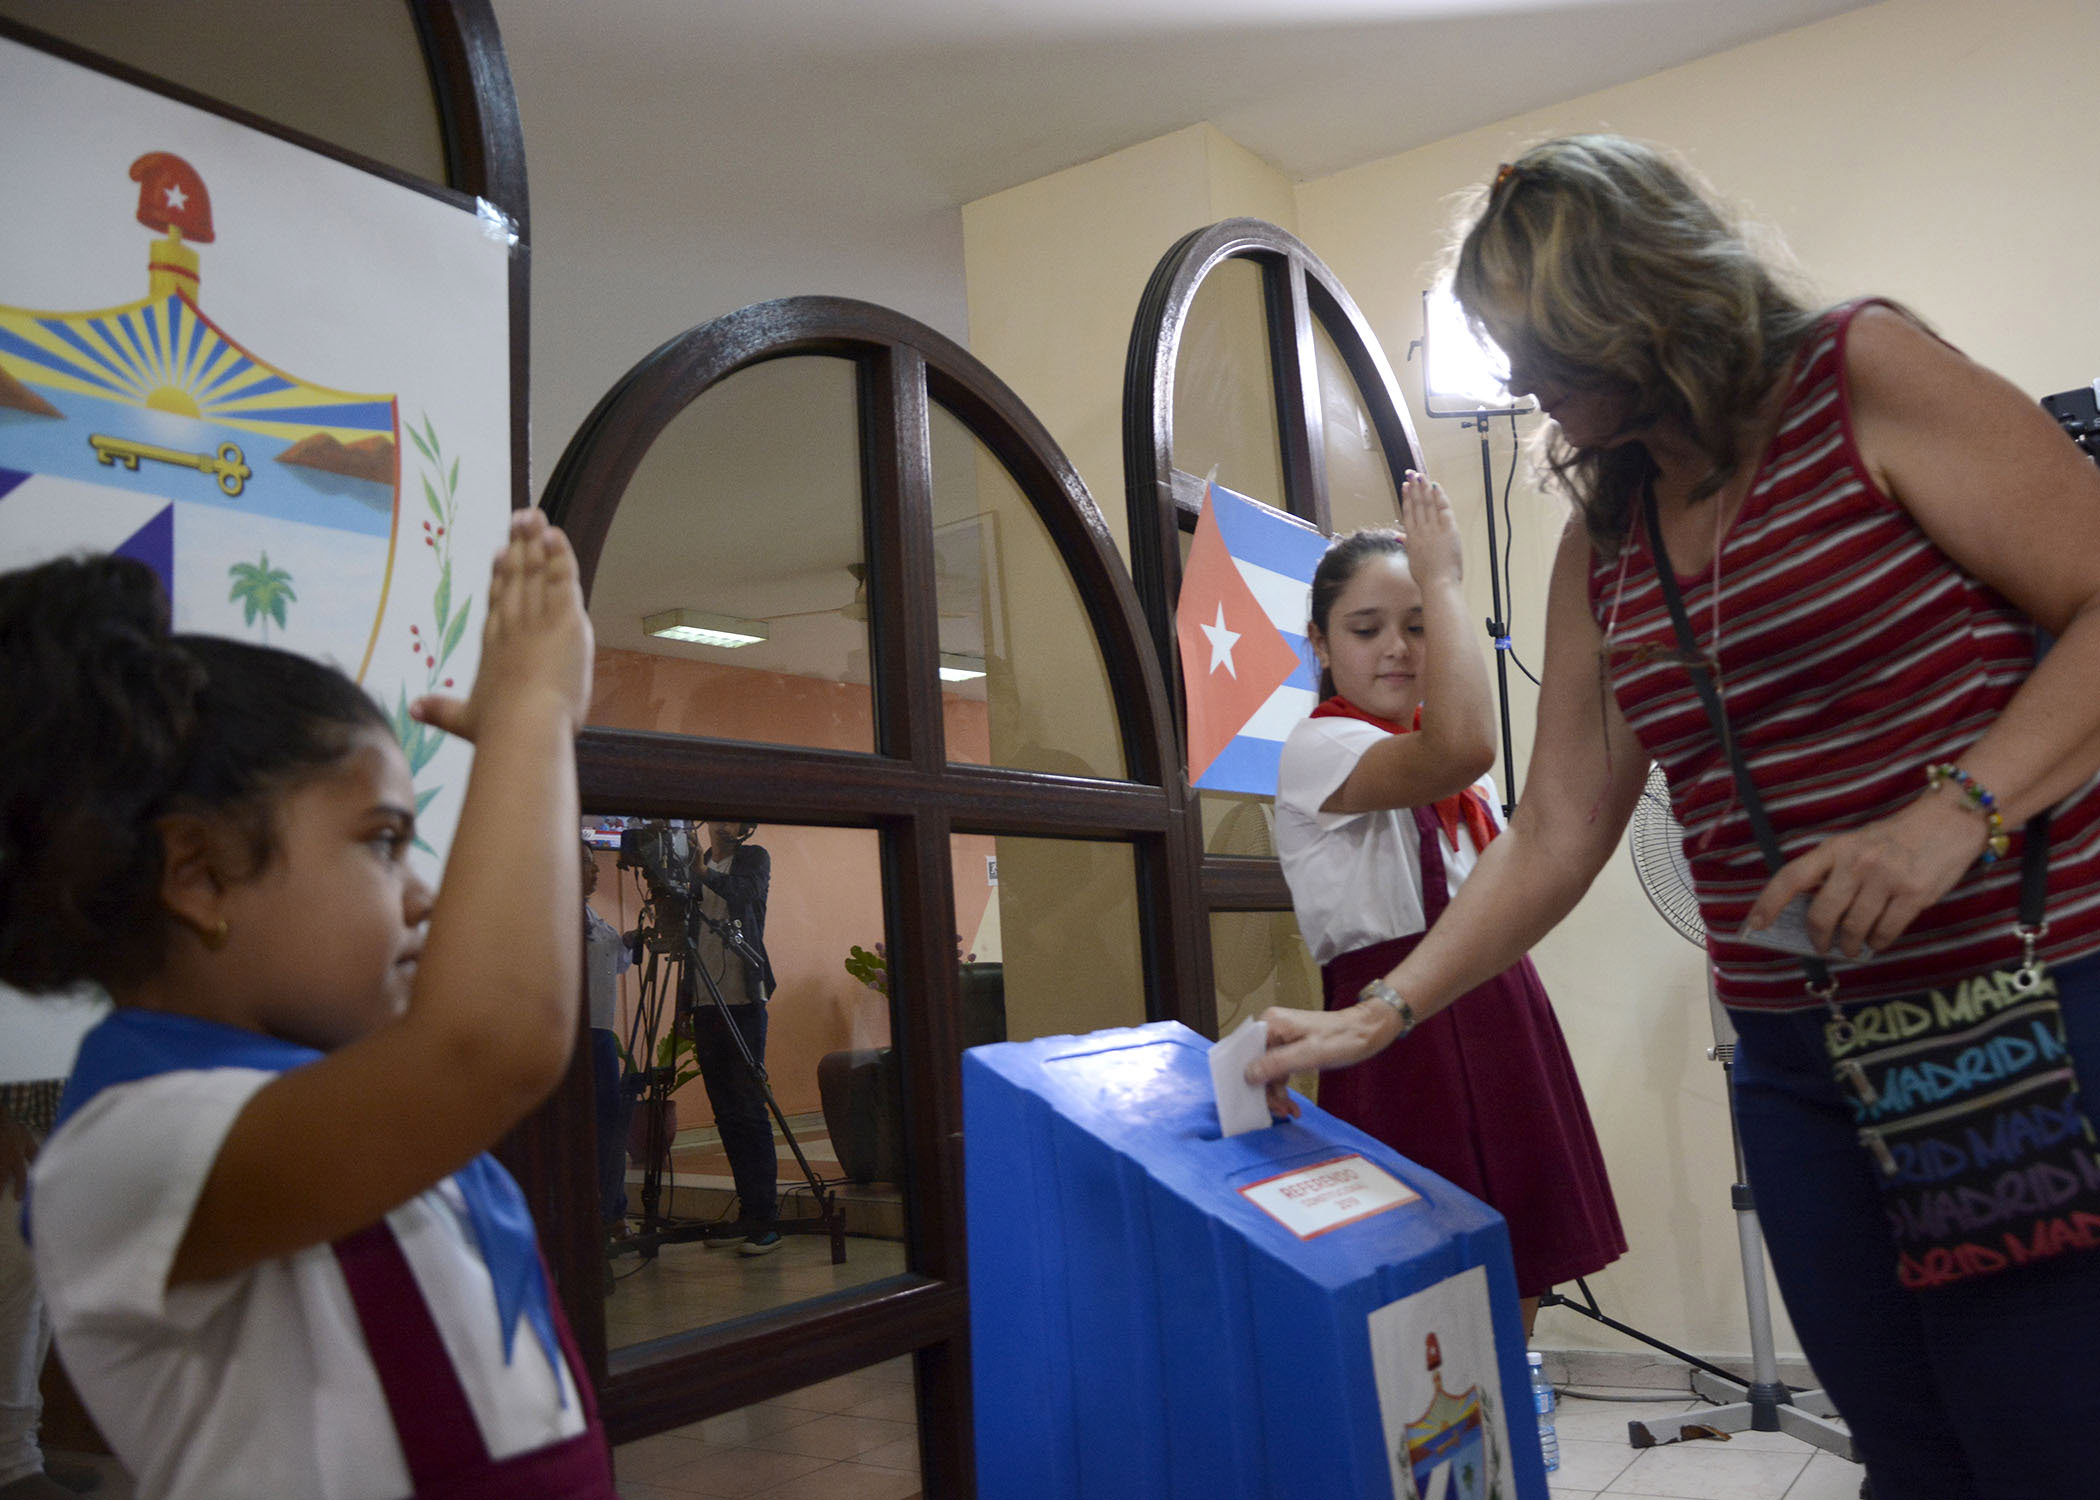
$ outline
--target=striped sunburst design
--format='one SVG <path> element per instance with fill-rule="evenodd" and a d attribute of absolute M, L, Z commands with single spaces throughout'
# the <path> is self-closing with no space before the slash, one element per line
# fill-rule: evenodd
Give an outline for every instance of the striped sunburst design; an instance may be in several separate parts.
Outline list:
<path fill-rule="evenodd" d="M 390 397 L 338 391 L 305 382 L 258 359 L 228 337 L 181 294 L 97 312 L 53 314 L 0 306 L 0 366 L 25 384 L 143 406 L 294 441 L 322 430 L 347 443 L 378 434 L 393 437 L 395 421 Z"/>

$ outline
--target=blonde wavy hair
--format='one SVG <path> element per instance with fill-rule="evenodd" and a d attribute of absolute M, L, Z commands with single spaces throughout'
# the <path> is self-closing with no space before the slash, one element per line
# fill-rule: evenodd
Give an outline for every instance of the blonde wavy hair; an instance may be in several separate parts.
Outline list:
<path fill-rule="evenodd" d="M 1632 406 L 1620 438 L 1665 421 L 1684 431 L 1713 462 L 1691 491 L 1695 501 L 1712 497 L 1754 456 L 1743 452 L 1749 421 L 1822 315 L 1793 285 L 1791 274 L 1766 261 L 1685 168 L 1654 147 L 1611 135 L 1579 135 L 1545 141 L 1499 170 L 1452 256 L 1453 288 L 1470 321 L 1504 348 L 1518 377 L 1626 393 Z M 1580 449 L 1555 432 L 1545 451 L 1545 465 L 1582 510 L 1592 544 L 1605 556 L 1616 555 L 1654 463 L 1640 442 Z"/>

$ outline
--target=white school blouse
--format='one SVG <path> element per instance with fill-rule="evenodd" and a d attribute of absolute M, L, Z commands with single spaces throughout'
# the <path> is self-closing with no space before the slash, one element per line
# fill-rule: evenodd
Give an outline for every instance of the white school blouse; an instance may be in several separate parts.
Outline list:
<path fill-rule="evenodd" d="M 1389 736 L 1377 726 L 1350 717 L 1328 717 L 1304 720 L 1290 733 L 1280 757 L 1275 839 L 1301 933 L 1316 962 L 1326 964 L 1341 954 L 1422 931 L 1427 926 L 1421 893 L 1420 834 L 1411 809 L 1384 809 L 1362 813 L 1322 812 L 1321 807 L 1348 778 L 1365 750 Z M 1454 896 L 1479 855 L 1462 824 L 1455 851 L 1446 840 L 1442 850 L 1448 889 Z M 1493 780 L 1485 775 L 1474 784 L 1485 799 L 1496 828 L 1503 827 Z"/>
<path fill-rule="evenodd" d="M 32 1212 L 34 1260 L 64 1364 L 104 1434 L 137 1480 L 139 1500 L 399 1500 L 411 1493 L 408 1472 L 348 1291 L 331 1248 L 320 1244 L 218 1280 L 166 1288 L 167 1273 L 208 1173 L 237 1114 L 274 1073 L 242 1068 L 177 1071 L 106 1088 L 51 1137 L 33 1165 Z M 492 1456 L 500 1460 L 575 1435 L 585 1428 L 581 1403 L 565 1366 L 558 1375 L 522 1317 L 509 1363 L 504 1360 L 489 1278 L 457 1187 L 448 1179 L 387 1215 L 432 1314 Z"/>

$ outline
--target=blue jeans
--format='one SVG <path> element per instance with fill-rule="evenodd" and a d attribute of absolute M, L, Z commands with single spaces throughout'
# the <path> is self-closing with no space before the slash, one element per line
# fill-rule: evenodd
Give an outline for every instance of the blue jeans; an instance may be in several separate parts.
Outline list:
<path fill-rule="evenodd" d="M 633 1101 L 622 1086 L 620 1047 L 616 1034 L 607 1028 L 592 1028 L 589 1032 L 592 1058 L 598 1192 L 601 1224 L 612 1225 L 625 1217 L 628 1202 L 625 1189 L 627 1136 Z"/>
<path fill-rule="evenodd" d="M 1772 1265 L 1793 1323 L 1817 1376 L 1854 1433 L 1879 1500 L 2053 1500 L 2100 1491 L 2100 1253 L 2074 1251 L 2036 1265 L 1919 1294 L 1899 1286 L 1880 1185 L 1829 1067 L 1820 1010 L 1778 1015 L 1736 1012 L 1735 1098 L 1748 1171 Z M 2100 1108 L 2100 955 L 2054 970 L 2087 1115 Z"/>

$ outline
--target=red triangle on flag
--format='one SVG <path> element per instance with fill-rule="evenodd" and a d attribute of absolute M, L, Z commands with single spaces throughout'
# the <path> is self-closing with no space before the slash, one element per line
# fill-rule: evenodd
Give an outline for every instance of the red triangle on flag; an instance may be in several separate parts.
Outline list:
<path fill-rule="evenodd" d="M 1218 528 L 1210 497 L 1206 495 L 1181 583 L 1175 619 L 1187 714 L 1187 751 L 1189 780 L 1196 782 L 1250 719 L 1301 666 L 1298 658 L 1240 575 Z"/>

